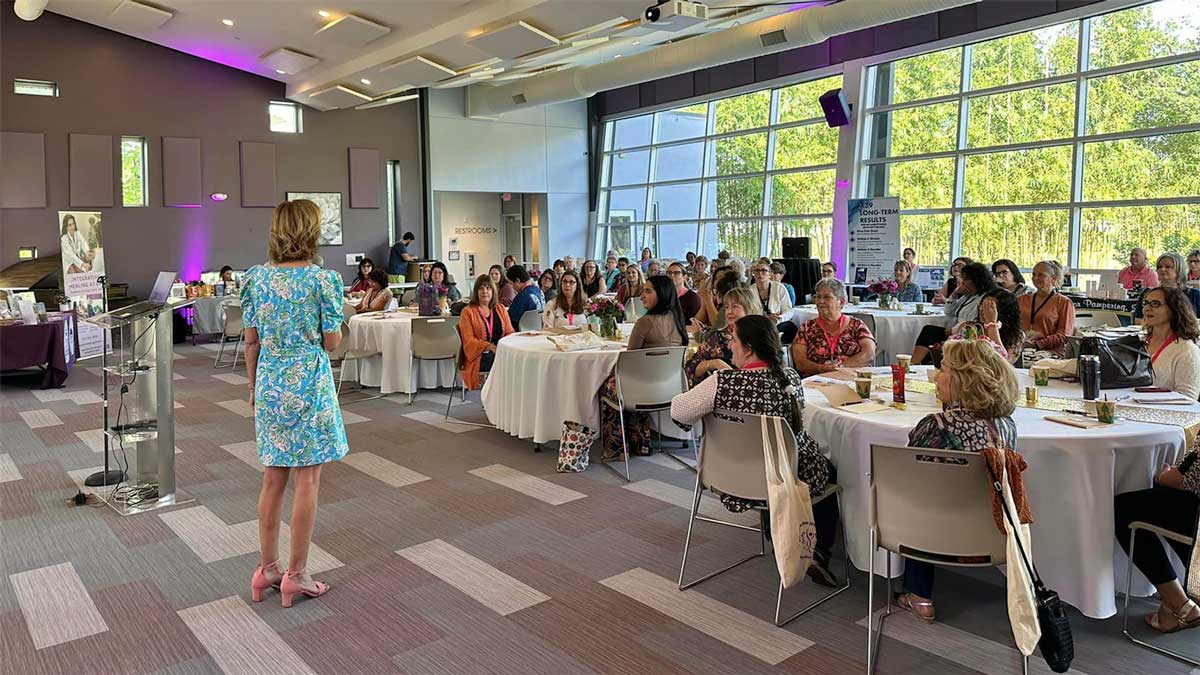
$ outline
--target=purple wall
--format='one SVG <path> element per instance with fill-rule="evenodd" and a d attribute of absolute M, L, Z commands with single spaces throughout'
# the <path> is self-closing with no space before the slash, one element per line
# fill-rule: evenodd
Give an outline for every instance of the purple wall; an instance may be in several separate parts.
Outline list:
<path fill-rule="evenodd" d="M 983 0 L 978 3 L 834 37 L 822 43 L 612 90 L 596 95 L 599 116 L 635 111 L 639 109 L 701 96 L 718 97 L 721 92 L 844 62 L 969 33 L 1094 3 L 1101 0 Z"/>
<path fill-rule="evenodd" d="M 267 102 L 285 99 L 283 84 L 48 12 L 32 23 L 16 19 L 9 3 L 0 3 L 0 130 L 45 133 L 47 209 L 0 209 L 0 268 L 16 262 L 18 245 L 36 245 L 43 256 L 59 251 L 56 211 L 68 209 L 68 133 L 112 134 L 116 146 L 121 135 L 142 136 L 149 142 L 148 208 L 103 208 L 106 265 L 112 281 L 130 283 L 134 292 L 146 296 L 159 269 L 217 269 L 225 263 L 240 269 L 264 261 L 271 209 L 240 207 L 239 141 L 262 141 L 276 144 L 278 202 L 286 191 L 342 192 L 344 245 L 321 248 L 327 266 L 350 278 L 354 269 L 345 265 L 345 254 L 363 252 L 379 261 L 387 252 L 387 208 L 349 209 L 348 147 L 378 147 L 384 160 L 399 160 L 401 171 L 399 230 L 422 231 L 423 217 L 417 101 L 364 111 L 303 111 L 303 134 L 275 134 L 268 130 Z M 162 144 L 163 136 L 201 138 L 203 207 L 199 208 L 163 207 Z M 14 95 L 12 81 L 16 77 L 57 81 L 61 95 L 56 98 Z M 218 204 L 207 198 L 212 192 L 227 192 L 229 199 Z M 114 203 L 120 204 L 120 185 L 113 184 Z"/>

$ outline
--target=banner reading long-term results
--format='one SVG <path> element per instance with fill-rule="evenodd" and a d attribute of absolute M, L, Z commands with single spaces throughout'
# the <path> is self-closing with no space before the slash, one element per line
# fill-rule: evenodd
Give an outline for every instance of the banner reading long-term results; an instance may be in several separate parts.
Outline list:
<path fill-rule="evenodd" d="M 891 278 L 895 261 L 900 259 L 899 197 L 881 197 L 869 199 L 848 199 L 848 231 L 850 268 L 855 269 L 866 268 L 868 279 Z"/>

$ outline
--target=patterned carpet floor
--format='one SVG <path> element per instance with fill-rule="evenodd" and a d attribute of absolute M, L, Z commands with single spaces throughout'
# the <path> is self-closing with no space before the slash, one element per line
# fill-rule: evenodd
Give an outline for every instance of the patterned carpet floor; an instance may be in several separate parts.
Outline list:
<path fill-rule="evenodd" d="M 344 411 L 352 454 L 324 470 L 310 570 L 334 587 L 328 595 L 283 609 L 276 592 L 253 604 L 247 586 L 257 560 L 257 497 L 261 480 L 243 371 L 213 370 L 211 345 L 178 345 L 176 362 L 177 484 L 194 502 L 125 518 L 110 509 L 67 504 L 84 477 L 103 464 L 98 363 L 79 364 L 63 390 L 38 390 L 36 377 L 5 375 L 0 392 L 0 673 L 356 673 L 568 675 L 577 673 L 662 674 L 836 674 L 865 672 L 867 575 L 854 571 L 850 590 L 779 630 L 771 624 L 777 580 L 771 558 L 758 559 L 681 594 L 675 587 L 695 475 L 663 456 L 634 459 L 631 485 L 596 464 L 583 474 L 555 474 L 555 456 L 497 430 L 442 422 L 447 392 L 424 392 L 411 407 L 403 395 L 349 405 Z M 1006 616 L 1002 579 L 995 571 L 968 575 L 944 571 L 937 577 L 938 622 L 927 626 L 904 614 L 889 618 L 878 672 L 958 675 L 1021 672 Z M 1075 613 L 1076 674 L 1200 673 L 1130 644 L 1121 635 L 1119 618 L 1091 621 Z M 757 535 L 700 523 L 688 571 L 714 569 L 757 549 Z M 1200 630 L 1153 640 L 1200 656 Z M 811 600 L 824 590 L 806 581 L 785 595 L 785 609 Z M 483 421 L 477 393 L 451 410 L 456 419 Z M 1148 636 L 1139 617 L 1153 606 L 1140 599 L 1135 632 Z M 1050 672 L 1035 655 L 1030 672 Z"/>

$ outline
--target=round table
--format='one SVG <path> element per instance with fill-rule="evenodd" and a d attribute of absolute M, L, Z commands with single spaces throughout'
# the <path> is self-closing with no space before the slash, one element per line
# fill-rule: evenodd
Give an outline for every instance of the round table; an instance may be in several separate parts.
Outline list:
<path fill-rule="evenodd" d="M 926 304 L 925 310 L 929 314 L 921 315 L 910 314 L 915 310 L 915 304 L 904 304 L 902 310 L 881 310 L 874 306 L 866 304 L 858 305 L 846 304 L 842 313 L 859 316 L 860 320 L 866 314 L 874 320 L 873 332 L 876 340 L 878 363 L 893 363 L 896 354 L 911 354 L 917 337 L 924 326 L 932 324 L 942 325 L 945 319 L 941 308 Z M 794 308 L 792 320 L 797 326 L 818 316 L 814 305 L 802 305 Z"/>
<path fill-rule="evenodd" d="M 501 430 L 522 439 L 530 438 L 537 444 L 559 440 L 564 420 L 576 421 L 593 428 L 599 428 L 599 389 L 615 368 L 618 356 L 625 348 L 624 342 L 608 342 L 604 347 L 570 352 L 559 351 L 548 339 L 545 331 L 513 333 L 503 338 L 498 344 L 495 361 L 482 390 L 482 399 L 489 421 Z M 627 337 L 633 324 L 621 324 L 622 334 Z"/>
<path fill-rule="evenodd" d="M 359 380 L 366 387 L 380 387 L 380 393 L 384 395 L 399 392 L 414 394 L 421 388 L 451 387 L 455 380 L 455 365 L 453 360 L 433 361 L 419 361 L 414 368 L 411 350 L 412 319 L 417 316 L 416 311 L 402 311 L 386 314 L 374 313 L 352 316 L 349 321 L 349 349 L 356 351 L 378 352 L 378 355 L 357 360 L 360 365 Z"/>
<path fill-rule="evenodd" d="M 1108 618 L 1116 613 L 1115 592 L 1125 588 L 1126 557 L 1114 538 L 1113 498 L 1118 493 L 1149 488 L 1156 470 L 1166 463 L 1174 463 L 1184 453 L 1184 431 L 1180 427 L 1125 420 L 1107 428 L 1081 429 L 1044 420 L 1049 411 L 1018 407 L 1013 415 L 1018 434 L 1018 449 L 1029 464 L 1023 476 L 1034 518 L 1031 530 L 1033 555 L 1042 577 L 1064 600 L 1091 618 Z M 869 541 L 869 487 L 870 445 L 876 444 L 906 445 L 909 432 L 923 416 L 941 409 L 931 395 L 909 392 L 907 409 L 860 415 L 833 408 L 818 390 L 806 386 L 805 428 L 838 466 L 839 483 L 843 488 L 843 526 L 853 562 L 860 570 L 868 569 Z M 1081 398 L 1079 385 L 1054 382 L 1040 391 L 1044 397 Z M 1135 591 L 1147 596 L 1153 589 L 1135 569 Z M 1200 406 L 1161 406 L 1165 408 L 1200 412 Z M 926 379 L 925 368 L 914 368 L 913 378 Z M 1129 394 L 1122 390 L 1107 390 L 1110 399 Z M 884 555 L 877 554 L 876 569 L 884 569 Z M 1022 370 L 1022 387 L 1033 383 Z M 890 392 L 880 396 L 890 403 Z"/>
<path fill-rule="evenodd" d="M 192 306 L 193 312 L 193 333 L 198 335 L 215 334 L 223 333 L 224 328 L 224 314 L 223 307 L 227 304 L 240 304 L 240 298 L 235 295 L 196 298 Z"/>

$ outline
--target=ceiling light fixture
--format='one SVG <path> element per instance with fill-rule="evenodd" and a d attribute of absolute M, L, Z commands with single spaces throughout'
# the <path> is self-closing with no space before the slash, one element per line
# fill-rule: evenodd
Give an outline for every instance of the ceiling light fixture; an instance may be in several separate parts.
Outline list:
<path fill-rule="evenodd" d="M 330 15 L 329 11 L 323 10 L 318 10 L 318 15 L 323 18 L 328 18 Z"/>
<path fill-rule="evenodd" d="M 228 27 L 232 27 L 235 23 L 230 19 L 222 19 L 221 23 Z"/>
<path fill-rule="evenodd" d="M 369 85 L 371 84 L 371 80 L 364 78 L 360 78 L 360 82 L 365 85 Z"/>
<path fill-rule="evenodd" d="M 276 69 L 275 68 L 275 72 L 282 75 L 287 74 L 284 70 Z"/>
<path fill-rule="evenodd" d="M 614 58 L 621 58 L 622 56 L 622 54 L 618 54 L 614 55 Z"/>

